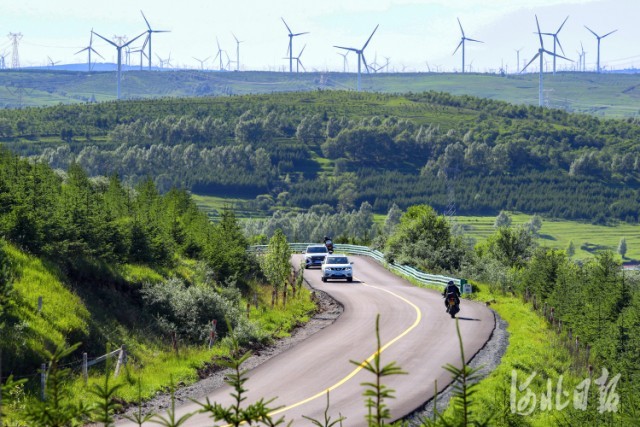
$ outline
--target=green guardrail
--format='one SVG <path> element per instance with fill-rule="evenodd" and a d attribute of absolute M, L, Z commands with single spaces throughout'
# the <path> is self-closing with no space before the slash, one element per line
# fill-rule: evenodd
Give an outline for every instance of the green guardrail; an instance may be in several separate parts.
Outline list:
<path fill-rule="evenodd" d="M 466 279 L 440 275 L 429 274 L 409 266 L 393 263 L 389 263 L 386 261 L 383 253 L 365 246 L 342 244 L 334 244 L 334 252 L 367 256 L 385 265 L 390 269 L 413 279 L 420 283 L 445 287 L 449 281 L 452 281 L 460 288 L 461 292 L 465 292 Z M 304 251 L 308 245 L 314 245 L 319 243 L 288 243 L 293 253 L 300 253 Z M 248 247 L 250 252 L 261 252 L 267 250 L 268 245 L 256 245 Z"/>

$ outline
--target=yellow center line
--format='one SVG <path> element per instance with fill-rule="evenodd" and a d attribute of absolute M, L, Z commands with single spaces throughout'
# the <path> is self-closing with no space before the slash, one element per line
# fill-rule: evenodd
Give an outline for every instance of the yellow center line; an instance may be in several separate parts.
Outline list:
<path fill-rule="evenodd" d="M 325 390 L 298 402 L 271 412 L 270 415 L 275 415 L 297 407 L 307 403 L 318 398 L 325 396 L 327 392 L 332 391 L 343 385 L 352 378 L 369 362 L 400 339 L 408 334 L 412 330 L 418 326 L 422 318 L 422 313 L 417 306 L 407 299 L 389 290 L 374 286 L 361 282 L 363 286 L 371 287 L 387 293 L 401 300 L 411 306 L 416 311 L 416 320 L 407 329 L 383 346 L 377 351 L 370 356 L 351 372 L 339 381 Z"/>

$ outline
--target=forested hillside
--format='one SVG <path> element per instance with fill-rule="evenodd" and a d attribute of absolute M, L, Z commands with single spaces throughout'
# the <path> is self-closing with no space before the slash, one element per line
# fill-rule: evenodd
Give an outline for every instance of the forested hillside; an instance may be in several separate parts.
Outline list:
<path fill-rule="evenodd" d="M 640 126 L 635 119 L 607 120 L 550 109 L 514 105 L 483 99 L 430 92 L 417 94 L 391 95 L 321 91 L 304 93 L 218 98 L 171 99 L 120 102 L 0 111 L 0 137 L 3 143 L 25 156 L 65 169 L 75 160 L 92 176 L 118 174 L 127 183 L 137 183 L 151 176 L 161 193 L 177 187 L 204 194 L 250 198 L 247 208 L 269 212 L 276 208 L 303 209 L 325 204 L 336 210 L 351 209 L 366 201 L 372 205 L 374 212 L 386 213 L 395 202 L 401 209 L 425 201 L 441 212 L 453 198 L 459 214 L 495 214 L 503 209 L 602 223 L 612 220 L 637 222 L 639 209 L 638 188 Z"/>

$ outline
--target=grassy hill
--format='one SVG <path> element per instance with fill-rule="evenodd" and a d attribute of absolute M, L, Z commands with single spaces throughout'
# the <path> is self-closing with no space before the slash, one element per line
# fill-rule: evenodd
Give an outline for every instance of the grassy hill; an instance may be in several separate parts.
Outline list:
<path fill-rule="evenodd" d="M 269 72 L 211 72 L 191 70 L 176 71 L 126 71 L 122 78 L 122 98 L 129 99 L 167 97 L 221 96 L 319 90 L 354 90 L 356 86 L 356 73 L 315 72 L 294 74 Z M 538 105 L 538 73 L 502 76 L 491 74 L 399 73 L 363 75 L 362 86 L 364 91 L 390 93 L 422 92 L 431 90 L 505 101 L 516 104 Z M 115 72 L 80 72 L 49 70 L 28 70 L 20 71 L 2 70 L 0 74 L 0 106 L 11 108 L 30 106 L 46 106 L 68 103 L 115 100 L 116 82 Z M 567 72 L 544 76 L 546 105 L 574 112 L 582 112 L 604 117 L 633 117 L 639 114 L 638 102 L 640 98 L 640 74 L 604 74 Z"/>

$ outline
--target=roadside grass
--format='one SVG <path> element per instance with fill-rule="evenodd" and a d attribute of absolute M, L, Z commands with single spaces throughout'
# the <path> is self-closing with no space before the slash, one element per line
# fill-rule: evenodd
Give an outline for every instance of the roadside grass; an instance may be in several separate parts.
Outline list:
<path fill-rule="evenodd" d="M 113 383 L 122 385 L 117 394 L 120 399 L 130 403 L 136 402 L 138 398 L 138 380 L 142 385 L 140 394 L 143 401 L 151 398 L 160 392 L 167 392 L 171 384 L 180 385 L 189 385 L 199 380 L 198 370 L 215 363 L 216 359 L 230 356 L 232 350 L 226 337 L 217 341 L 210 350 L 207 345 L 186 345 L 179 344 L 177 352 L 173 350 L 169 342 L 152 341 L 142 335 L 130 339 L 134 344 L 135 357 L 131 357 L 127 367 Z M 286 307 L 282 307 L 282 299 L 277 307 L 271 308 L 271 289 L 266 285 L 259 295 L 259 308 L 252 307 L 249 318 L 271 336 L 277 338 L 288 336 L 293 328 L 308 320 L 310 315 L 315 309 L 315 305 L 311 300 L 311 292 L 304 288 L 293 297 L 288 298 Z M 71 389 L 76 400 L 91 404 L 96 401 L 95 397 L 86 392 L 92 385 L 104 383 L 104 364 L 98 368 L 90 368 L 88 384 L 86 387 L 83 378 L 76 376 L 72 383 Z M 111 361 L 109 375 L 113 374 L 115 361 Z"/>
<path fill-rule="evenodd" d="M 11 244 L 6 244 L 5 249 L 10 260 L 14 274 L 14 288 L 18 297 L 18 316 L 24 324 L 23 332 L 26 336 L 25 343 L 21 348 L 36 352 L 44 350 L 49 342 L 55 346 L 63 344 L 68 336 L 80 339 L 88 334 L 90 314 L 80 298 L 65 285 L 62 280 L 62 274 L 53 266 L 33 256 L 20 251 Z M 38 300 L 42 297 L 42 309 L 38 312 Z"/>
<path fill-rule="evenodd" d="M 474 283 L 473 299 L 482 302 L 490 301 L 492 309 L 508 323 L 509 343 L 506 351 L 496 369 L 486 378 L 480 381 L 474 399 L 474 411 L 479 419 L 483 419 L 491 413 L 495 413 L 493 425 L 522 425 L 513 422 L 517 417 L 527 425 L 544 427 L 557 424 L 561 409 L 557 408 L 556 394 L 558 382 L 562 376 L 562 390 L 568 391 L 569 397 L 561 396 L 561 402 L 574 398 L 571 393 L 580 382 L 589 376 L 586 367 L 576 370 L 570 354 L 559 335 L 549 327 L 547 321 L 533 311 L 530 304 L 525 304 L 518 298 L 491 292 L 488 286 Z M 528 388 L 537 398 L 537 404 L 533 412 L 528 416 L 511 414 L 511 388 L 514 372 L 517 380 L 517 387 L 522 386 L 535 371 L 536 375 Z M 541 409 L 542 396 L 547 394 L 548 380 L 553 385 L 549 410 Z M 517 389 L 515 397 L 517 406 L 527 392 Z M 451 415 L 453 409 L 449 407 L 445 412 L 445 416 Z M 528 405 L 524 405 L 523 412 L 528 409 Z M 592 406 L 598 402 L 590 402 Z"/>
<path fill-rule="evenodd" d="M 604 226 L 575 221 L 557 220 L 543 219 L 542 225 L 537 242 L 544 247 L 566 250 L 572 240 L 575 248 L 574 259 L 583 259 L 592 257 L 596 251 L 605 249 L 616 252 L 621 238 L 625 238 L 628 248 L 625 260 L 640 260 L 640 225 L 636 225 L 624 223 L 619 223 L 614 226 Z M 482 242 L 495 231 L 493 225 L 496 217 L 474 216 L 458 216 L 455 220 L 464 227 L 464 235 L 475 238 L 478 242 Z M 529 221 L 533 215 L 514 213 L 510 215 L 513 225 L 520 225 Z"/>
<path fill-rule="evenodd" d="M 214 219 L 219 218 L 219 212 L 226 208 L 230 208 L 233 209 L 235 216 L 240 219 L 249 218 L 262 218 L 267 216 L 257 211 L 244 211 L 239 209 L 246 203 L 254 199 L 234 198 L 228 198 L 191 193 L 191 197 L 194 201 L 199 209 L 203 211 L 208 215 L 210 219 Z"/>

